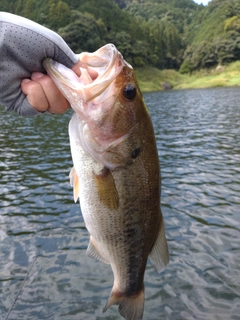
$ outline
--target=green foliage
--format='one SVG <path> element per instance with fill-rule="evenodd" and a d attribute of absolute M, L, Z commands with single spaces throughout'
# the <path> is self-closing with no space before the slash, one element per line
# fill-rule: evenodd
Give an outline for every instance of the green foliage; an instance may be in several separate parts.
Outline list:
<path fill-rule="evenodd" d="M 151 65 L 154 58 L 154 56 L 151 51 L 151 50 L 148 45 L 148 44 L 143 41 L 139 40 L 134 40 L 129 34 L 124 31 L 120 31 L 122 32 L 116 33 L 112 32 L 108 34 L 106 38 L 106 42 L 114 43 L 125 59 L 126 60 L 132 65 L 139 67 L 147 65 Z"/>
<path fill-rule="evenodd" d="M 188 73 L 200 68 L 208 68 L 240 59 L 240 0 L 211 0 L 208 6 L 198 5 L 192 0 L 41 0 L 0 0 L 0 10 L 15 13 L 27 17 L 56 31 L 60 34 L 75 52 L 88 51 L 93 51 L 108 42 L 114 43 L 127 61 L 136 67 L 153 66 L 160 69 L 179 68 L 181 73 Z"/>
<path fill-rule="evenodd" d="M 120 7 L 118 8 L 122 8 L 121 9 L 126 7 L 126 4 L 124 0 L 112 0 Z"/>
<path fill-rule="evenodd" d="M 151 46 L 153 53 L 157 58 L 154 65 L 160 68 L 173 68 L 177 69 L 181 65 L 183 52 L 183 46 L 181 37 L 177 29 L 174 24 L 166 19 L 162 19 L 160 20 L 156 20 L 149 22 L 148 31 L 149 29 L 149 36 L 148 36 Z"/>
<path fill-rule="evenodd" d="M 83 14 L 77 11 L 72 11 L 71 19 L 71 23 L 65 27 L 58 30 L 59 33 L 70 46 L 74 52 L 79 53 L 83 51 L 89 51 L 91 52 L 96 50 L 104 44 L 101 35 L 105 33 L 104 26 L 100 21 L 96 21 L 93 16 L 87 13 Z"/>
<path fill-rule="evenodd" d="M 50 28 L 56 31 L 61 27 L 63 27 L 69 24 L 70 22 L 71 12 L 69 7 L 68 4 L 60 0 L 49 0 L 49 9 L 47 18 L 46 23 Z"/>
<path fill-rule="evenodd" d="M 126 11 L 130 13 L 133 17 L 140 17 L 145 20 L 149 21 L 165 19 L 174 24 L 178 31 L 178 32 L 183 33 L 185 24 L 189 24 L 192 20 L 198 11 L 197 8 L 200 7 L 191 0 L 164 0 L 162 1 L 133 1 L 127 6 Z"/>
<path fill-rule="evenodd" d="M 0 3 L 0 9 L 1 11 L 5 11 L 13 13 L 15 13 L 15 9 L 18 1 L 16 0 L 1 0 Z"/>
<path fill-rule="evenodd" d="M 240 0 L 214 0 L 196 16 L 196 20 L 186 27 L 186 35 L 189 45 L 185 51 L 184 57 L 193 70 L 231 62 L 240 58 L 239 50 L 240 48 L 239 44 L 240 34 Z"/>
<path fill-rule="evenodd" d="M 198 43 L 204 40 L 211 41 L 215 38 L 220 36 L 224 38 L 225 30 L 225 24 L 231 24 L 231 22 L 235 20 L 234 16 L 240 17 L 240 0 L 212 0 L 207 7 L 206 7 L 201 11 L 187 28 L 187 36 L 190 43 Z"/>
<path fill-rule="evenodd" d="M 34 0 L 26 0 L 24 4 L 23 11 L 23 16 L 28 17 L 31 19 L 35 20 L 36 19 L 36 15 L 34 11 L 35 11 L 34 8 L 35 10 L 35 5 Z"/>
<path fill-rule="evenodd" d="M 188 61 L 186 60 L 184 60 L 179 70 L 180 74 L 186 74 L 190 73 L 191 75 L 192 70 L 190 66 Z"/>
<path fill-rule="evenodd" d="M 132 36 L 137 34 L 137 30 L 139 26 L 137 26 L 133 18 L 127 12 L 120 10 L 118 6 L 111 0 L 80 0 L 79 3 L 78 10 L 83 13 L 83 12 L 87 12 L 93 15 L 96 20 L 101 19 L 107 28 L 108 32 L 119 32 L 123 31 L 127 32 Z"/>
<path fill-rule="evenodd" d="M 47 0 L 43 0 L 41 4 L 42 5 L 39 5 L 39 1 L 35 0 L 11 0 L 9 1 L 1 0 L 0 5 L 0 9 L 1 11 L 5 11 L 17 14 L 23 16 L 40 23 L 44 23 L 46 14 L 47 14 Z"/>
<path fill-rule="evenodd" d="M 229 18 L 224 21 L 224 31 L 228 31 L 233 30 L 240 31 L 240 20 L 238 16 L 232 16 L 234 17 Z"/>

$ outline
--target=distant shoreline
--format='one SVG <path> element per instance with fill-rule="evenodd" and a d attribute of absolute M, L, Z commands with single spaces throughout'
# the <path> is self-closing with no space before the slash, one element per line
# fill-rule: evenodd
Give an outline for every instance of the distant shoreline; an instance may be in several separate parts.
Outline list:
<path fill-rule="evenodd" d="M 167 83 L 173 90 L 186 89 L 202 88 L 223 87 L 240 86 L 240 61 L 236 61 L 227 65 L 215 67 L 210 69 L 203 69 L 199 71 L 196 71 L 191 74 L 181 74 L 174 70 L 160 70 L 155 68 L 149 67 L 140 68 L 136 69 L 136 73 L 139 85 L 142 92 L 146 92 L 166 90 L 165 89 Z"/>

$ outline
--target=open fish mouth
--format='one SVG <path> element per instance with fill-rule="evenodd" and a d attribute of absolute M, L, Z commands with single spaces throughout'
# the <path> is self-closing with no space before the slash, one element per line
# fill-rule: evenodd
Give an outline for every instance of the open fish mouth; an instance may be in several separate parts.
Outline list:
<path fill-rule="evenodd" d="M 47 58 L 43 61 L 43 65 L 49 75 L 62 93 L 69 102 L 73 110 L 76 112 L 78 119 L 75 126 L 79 136 L 79 140 L 84 151 L 98 162 L 110 169 L 116 168 L 120 166 L 132 163 L 131 152 L 136 149 L 136 146 L 128 146 L 127 141 L 135 121 L 133 107 L 128 107 L 127 103 L 131 103 L 131 99 L 125 99 L 123 94 L 125 83 L 129 83 L 125 80 L 124 70 L 127 70 L 127 77 L 130 78 L 133 74 L 133 68 L 124 60 L 122 55 L 113 44 L 107 44 L 93 53 L 84 52 L 79 54 L 80 68 L 80 77 L 72 70 L 54 60 Z M 128 124 L 121 125 L 116 131 L 116 127 L 121 121 L 119 118 L 119 109 L 124 111 Z M 133 99 L 136 95 L 136 89 L 135 89 Z M 121 146 L 126 144 L 127 148 Z"/>
<path fill-rule="evenodd" d="M 126 64 L 122 56 L 113 44 L 107 44 L 93 53 L 84 52 L 78 55 L 81 65 L 80 70 L 82 74 L 78 77 L 75 72 L 61 64 L 49 58 L 44 59 L 43 65 L 47 72 L 59 87 L 63 87 L 63 93 L 67 99 L 69 99 L 68 90 L 75 90 L 84 102 L 88 102 L 101 95 L 115 79 L 121 71 L 124 64 Z M 106 99 L 106 95 L 100 99 Z"/>

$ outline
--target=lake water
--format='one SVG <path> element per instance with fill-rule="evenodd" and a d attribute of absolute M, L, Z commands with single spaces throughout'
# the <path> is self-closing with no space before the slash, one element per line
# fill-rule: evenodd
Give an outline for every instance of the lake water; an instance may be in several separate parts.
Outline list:
<path fill-rule="evenodd" d="M 240 89 L 234 88 L 220 89 L 188 90 L 145 94 L 145 99 L 151 114 L 155 130 L 162 172 L 162 207 L 170 253 L 170 263 L 165 271 L 159 276 L 149 262 L 145 275 L 145 306 L 144 319 L 153 320 L 236 320 L 240 318 Z M 89 238 L 80 211 L 79 204 L 74 204 L 68 176 L 72 164 L 69 146 L 67 128 L 71 113 L 67 113 L 63 116 L 40 116 L 33 118 L 25 118 L 4 112 L 1 108 L 0 115 L 0 315 L 1 320 L 61 319 L 68 320 L 120 320 L 116 305 L 112 307 L 103 315 L 102 310 L 110 293 L 113 279 L 111 267 L 87 257 L 85 253 Z"/>

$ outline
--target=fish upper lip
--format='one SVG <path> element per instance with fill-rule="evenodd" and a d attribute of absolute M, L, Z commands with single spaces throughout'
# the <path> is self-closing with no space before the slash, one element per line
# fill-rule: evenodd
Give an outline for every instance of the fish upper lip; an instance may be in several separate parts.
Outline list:
<path fill-rule="evenodd" d="M 85 69 L 89 76 L 92 81 L 85 80 L 83 73 L 79 78 L 75 72 L 54 60 L 50 58 L 45 58 L 42 64 L 46 71 L 57 81 L 54 82 L 59 82 L 66 86 L 71 88 L 79 93 L 81 98 L 85 102 L 89 102 L 95 98 L 103 93 L 116 78 L 121 71 L 124 65 L 125 61 L 121 55 L 113 44 L 108 44 L 96 51 L 96 53 L 83 53 L 79 54 L 79 59 L 82 64 L 83 69 Z M 91 78 L 88 68 L 93 70 L 99 75 L 95 78 Z M 65 68 L 72 71 L 72 74 L 64 71 Z M 99 52 L 99 58 L 98 55 L 98 50 Z"/>

